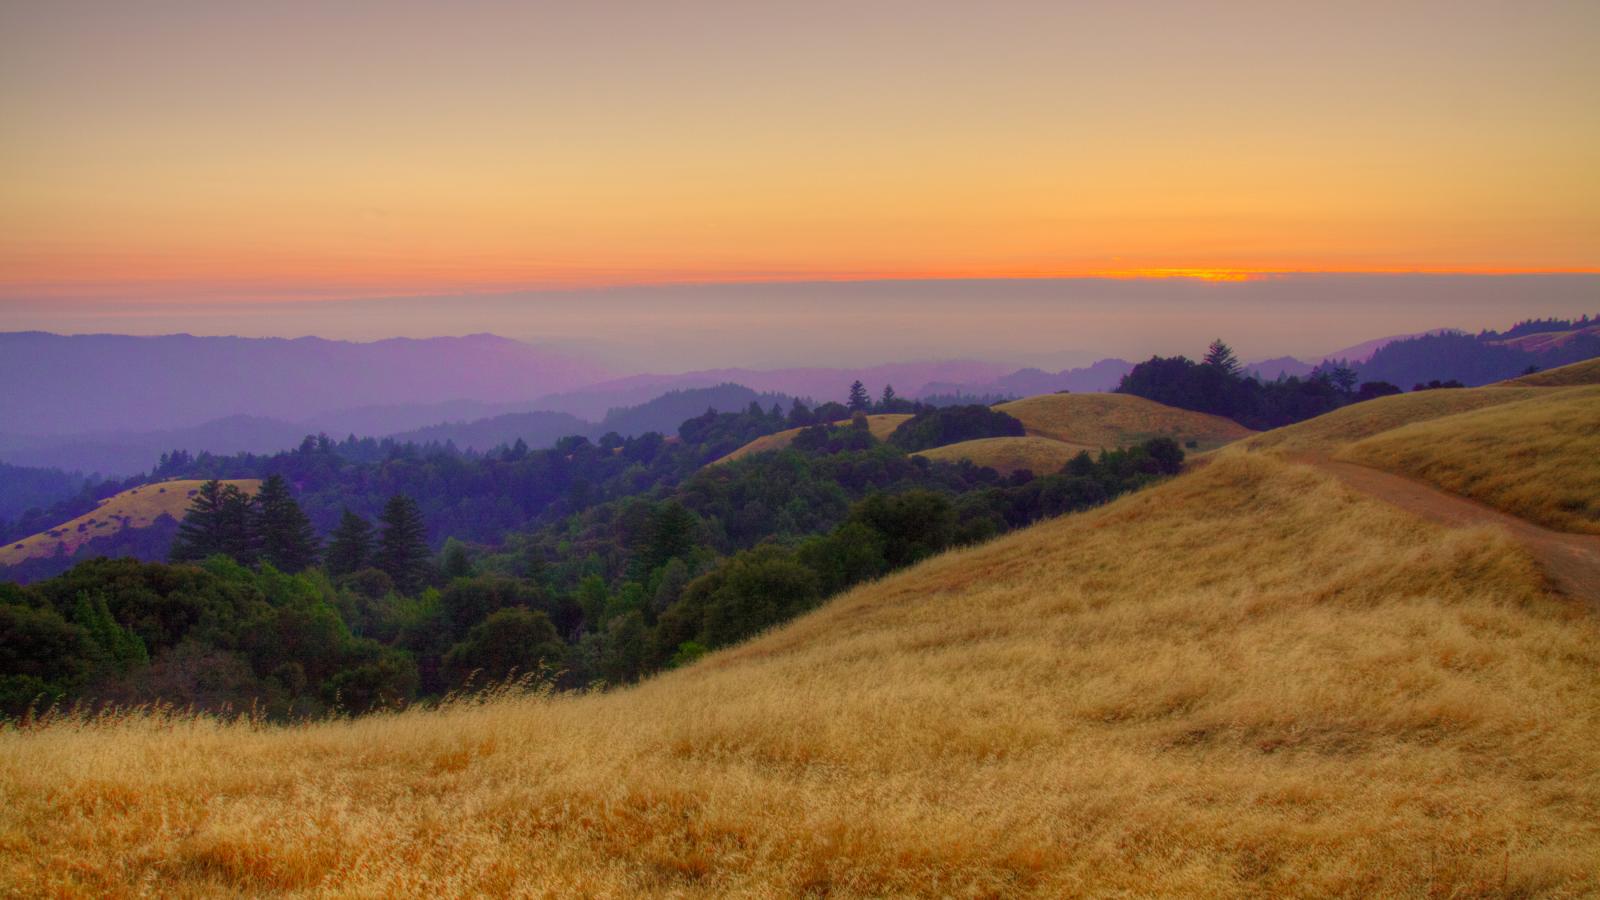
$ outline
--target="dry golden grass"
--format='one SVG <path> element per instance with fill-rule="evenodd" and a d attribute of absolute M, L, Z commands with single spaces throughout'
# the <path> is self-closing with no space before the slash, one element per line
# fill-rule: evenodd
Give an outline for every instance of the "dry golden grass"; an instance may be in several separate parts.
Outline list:
<path fill-rule="evenodd" d="M 1538 396 L 1396 428 L 1338 450 L 1337 457 L 1424 480 L 1448 491 L 1483 502 L 1524 519 L 1563 531 L 1600 534 L 1600 387 L 1596 386 L 1540 391 Z"/>
<path fill-rule="evenodd" d="M 1026 436 L 1022 437 L 1000 437 L 971 440 L 923 451 L 916 454 L 937 461 L 955 462 L 961 460 L 968 460 L 979 466 L 991 467 L 1004 474 L 1026 469 L 1037 475 L 1054 474 L 1063 468 L 1068 461 L 1082 451 L 1097 452 L 1099 448 L 1072 444 L 1043 437 Z"/>
<path fill-rule="evenodd" d="M 1330 453 L 1345 445 L 1398 427 L 1539 396 L 1544 391 L 1535 388 L 1490 386 L 1470 389 L 1441 389 L 1398 394 L 1350 405 L 1315 418 L 1258 434 L 1240 444 L 1249 449 L 1275 449 L 1291 452 Z"/>
<path fill-rule="evenodd" d="M 125 528 L 146 528 L 164 513 L 180 520 L 187 510 L 193 495 L 204 480 L 174 480 L 141 486 L 124 491 L 102 501 L 96 509 L 52 529 L 5 545 L 0 551 L 0 564 L 10 565 L 35 556 L 53 556 L 63 544 L 69 554 L 85 543 L 96 538 L 113 535 Z M 252 494 L 259 489 L 260 481 L 256 479 L 224 481 Z"/>
<path fill-rule="evenodd" d="M 1594 895 L 1600 883 L 1600 628 L 1588 612 L 1546 597 L 1530 560 L 1497 530 L 1446 531 L 1349 492 L 1321 473 L 1266 457 L 1225 452 L 1209 466 L 1088 514 L 1045 523 L 856 589 L 788 627 L 628 690 L 596 695 L 522 699 L 288 728 L 142 715 L 0 732 L 0 893 L 187 896 L 277 891 L 303 895 L 788 896 L 812 895 L 1463 896 Z"/>
<path fill-rule="evenodd" d="M 1022 421 L 1028 434 L 1098 449 L 1128 446 L 1156 437 L 1169 437 L 1184 443 L 1195 440 L 1200 451 L 1210 450 L 1255 433 L 1232 421 L 1221 417 L 1169 407 L 1137 396 L 1111 393 L 1083 393 L 1079 394 L 1047 394 L 1001 404 L 994 407 Z"/>
<path fill-rule="evenodd" d="M 735 460 L 752 454 L 788 448 L 802 429 L 797 428 L 778 432 L 758 438 L 717 460 L 712 464 Z M 898 426 L 913 417 L 909 414 L 879 414 L 867 416 L 870 433 L 878 440 L 885 440 Z M 837 425 L 848 424 L 849 420 L 831 423 Z"/>
<path fill-rule="evenodd" d="M 1558 387 L 1600 384 L 1600 358 L 1597 358 L 1512 379 L 1503 384 L 1532 387 Z"/>

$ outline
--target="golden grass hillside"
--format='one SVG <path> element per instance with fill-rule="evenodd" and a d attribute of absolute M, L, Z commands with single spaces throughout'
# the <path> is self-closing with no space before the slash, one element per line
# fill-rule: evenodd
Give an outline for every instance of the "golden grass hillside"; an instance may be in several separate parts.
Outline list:
<path fill-rule="evenodd" d="M 1537 396 L 1395 428 L 1341 448 L 1336 457 L 1418 478 L 1451 492 L 1476 499 L 1516 516 L 1559 530 L 1600 535 L 1600 385 L 1538 392 Z"/>
<path fill-rule="evenodd" d="M 181 520 L 203 480 L 175 480 L 144 485 L 127 490 L 101 501 L 96 509 L 47 531 L 8 544 L 0 549 L 0 565 L 11 565 L 35 556 L 54 556 L 63 545 L 69 554 L 90 540 L 115 534 L 123 529 L 148 527 L 164 514 Z M 259 489 L 260 481 L 256 479 L 224 481 L 252 494 Z"/>
<path fill-rule="evenodd" d="M 785 449 L 791 445 L 795 437 L 804 429 L 796 428 L 762 436 L 715 461 L 720 463 L 735 460 L 752 454 Z M 867 416 L 869 431 L 879 441 L 885 440 L 898 426 L 913 417 L 909 414 L 878 414 Z M 837 425 L 848 424 L 849 419 L 830 424 Z"/>
<path fill-rule="evenodd" d="M 1516 386 L 1539 387 L 1558 387 L 1600 384 L 1600 358 L 1589 360 L 1512 379 L 1504 384 Z"/>
<path fill-rule="evenodd" d="M 1255 433 L 1232 421 L 1221 417 L 1170 407 L 1138 396 L 1110 393 L 1041 394 L 994 407 L 1021 420 L 1028 434 L 1093 448 L 1114 448 L 1138 444 L 1155 437 L 1169 437 L 1184 443 L 1195 440 L 1199 451 L 1210 450 Z"/>
<path fill-rule="evenodd" d="M 1249 449 L 1275 449 L 1295 453 L 1330 453 L 1348 444 L 1398 427 L 1540 396 L 1542 389 L 1525 387 L 1490 386 L 1470 389 L 1437 389 L 1393 395 L 1353 404 L 1315 418 L 1257 434 L 1240 444 Z"/>
<path fill-rule="evenodd" d="M 1479 896 L 1594 895 L 1600 881 L 1600 628 L 1588 611 L 1547 598 L 1530 560 L 1497 530 L 1447 531 L 1350 492 L 1316 471 L 1257 455 L 1225 453 L 1211 465 L 1088 514 L 1051 521 L 856 589 L 787 627 L 631 689 L 581 696 L 515 699 L 288 728 L 147 715 L 0 730 L 0 893 L 193 896 L 220 894 L 659 896 Z"/>
<path fill-rule="evenodd" d="M 1068 461 L 1082 451 L 1096 452 L 1099 448 L 1073 444 L 1037 436 L 997 437 L 971 440 L 922 451 L 916 454 L 936 461 L 952 462 L 967 460 L 979 466 L 994 468 L 1004 475 L 1025 469 L 1037 475 L 1052 474 L 1062 469 Z"/>

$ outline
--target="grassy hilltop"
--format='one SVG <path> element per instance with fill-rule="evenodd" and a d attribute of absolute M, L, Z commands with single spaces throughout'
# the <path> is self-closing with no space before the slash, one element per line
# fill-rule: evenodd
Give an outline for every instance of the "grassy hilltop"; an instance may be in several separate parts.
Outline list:
<path fill-rule="evenodd" d="M 916 454 L 936 461 L 956 462 L 963 460 L 1007 474 L 1020 470 L 1027 470 L 1036 474 L 1057 472 L 1081 451 L 1096 452 L 1101 448 L 1070 443 L 1049 438 L 1028 435 L 1020 437 L 994 437 L 969 440 L 921 451 Z"/>
<path fill-rule="evenodd" d="M 804 428 L 791 428 L 757 438 L 716 461 L 725 462 L 736 460 L 752 454 L 784 449 L 790 446 Z M 877 414 L 866 416 L 869 431 L 876 440 L 885 440 L 896 428 L 913 417 L 909 414 Z M 847 420 L 831 424 L 840 425 L 849 424 Z"/>
<path fill-rule="evenodd" d="M 1096 448 L 1126 446 L 1159 437 L 1171 438 L 1184 445 L 1192 440 L 1200 451 L 1209 450 L 1248 436 L 1255 432 L 1222 417 L 1172 407 L 1130 394 L 1104 393 L 1046 394 L 1001 404 L 995 408 L 1022 421 L 1029 434 Z"/>
<path fill-rule="evenodd" d="M 0 731 L 0 882 L 47 891 L 117 893 L 152 884 L 168 895 L 245 892 L 753 895 L 1017 894 L 1574 895 L 1599 891 L 1600 629 L 1591 608 L 1549 594 L 1534 561 L 1503 531 L 1433 526 L 1307 467 L 1268 455 L 1226 451 L 1202 468 L 1089 513 L 1052 520 L 859 587 L 785 627 L 629 689 L 578 696 L 526 696 L 288 728 L 146 715 Z"/>
<path fill-rule="evenodd" d="M 149 484 L 123 491 L 101 501 L 96 509 L 48 530 L 0 547 L 0 565 L 12 565 L 33 557 L 54 555 L 63 546 L 68 555 L 90 540 L 110 536 L 124 529 L 148 527 L 163 515 L 181 520 L 194 495 L 204 482 L 200 480 L 173 480 Z M 248 493 L 253 493 L 261 487 L 259 479 L 225 481 Z"/>
<path fill-rule="evenodd" d="M 1193 442 L 1190 452 L 1210 450 L 1256 433 L 1221 417 L 1171 407 L 1133 395 L 1105 393 L 1039 395 L 994 406 L 1022 423 L 1025 436 L 980 438 L 920 451 L 916 455 L 947 462 L 966 460 L 1007 473 L 1025 468 L 1037 474 L 1057 471 L 1076 453 L 1136 445 L 1152 438 L 1167 437 L 1186 445 Z M 802 429 L 796 428 L 757 438 L 718 461 L 728 461 L 789 446 Z M 881 414 L 866 416 L 872 436 L 882 441 L 913 416 L 902 414 Z"/>

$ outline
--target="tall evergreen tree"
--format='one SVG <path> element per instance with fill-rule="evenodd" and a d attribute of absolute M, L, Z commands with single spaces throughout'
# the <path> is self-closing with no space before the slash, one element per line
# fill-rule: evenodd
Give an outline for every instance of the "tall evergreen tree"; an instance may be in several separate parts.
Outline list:
<path fill-rule="evenodd" d="M 891 411 L 897 397 L 892 385 L 886 384 L 881 395 L 880 405 L 884 411 Z"/>
<path fill-rule="evenodd" d="M 422 587 L 427 575 L 429 552 L 426 540 L 426 526 L 421 511 L 413 500 L 405 495 L 396 493 L 387 503 L 380 519 L 383 527 L 374 561 L 376 566 L 390 576 L 398 590 L 404 594 L 414 594 Z"/>
<path fill-rule="evenodd" d="M 292 496 L 287 483 L 281 475 L 275 474 L 266 479 L 255 499 L 259 524 L 261 558 L 283 572 L 296 573 L 315 564 L 318 552 L 318 542 L 312 525 Z"/>
<path fill-rule="evenodd" d="M 229 484 L 222 487 L 217 517 L 220 551 L 243 565 L 254 565 L 260 556 L 261 540 L 258 512 L 253 497 L 234 485 Z"/>
<path fill-rule="evenodd" d="M 222 483 L 213 478 L 200 486 L 183 518 L 169 553 L 172 562 L 200 561 L 222 551 L 221 534 Z"/>
<path fill-rule="evenodd" d="M 852 412 L 865 411 L 871 407 L 870 397 L 861 381 L 856 379 L 849 388 L 848 407 Z"/>
<path fill-rule="evenodd" d="M 325 557 L 325 568 L 330 576 L 337 577 L 349 574 L 369 566 L 373 557 L 373 528 L 365 519 L 355 514 L 346 507 L 339 523 L 332 533 Z"/>
<path fill-rule="evenodd" d="M 1209 347 L 1203 363 L 1229 375 L 1239 375 L 1240 365 L 1232 349 L 1219 338 L 1213 341 Z"/>

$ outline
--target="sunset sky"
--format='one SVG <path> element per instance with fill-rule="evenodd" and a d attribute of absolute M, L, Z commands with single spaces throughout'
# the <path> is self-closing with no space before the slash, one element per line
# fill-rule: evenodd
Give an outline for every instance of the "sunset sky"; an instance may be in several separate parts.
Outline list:
<path fill-rule="evenodd" d="M 71 1 L 0 6 L 0 317 L 78 331 L 181 304 L 212 317 L 237 305 L 399 296 L 439 296 L 666 283 L 1332 272 L 1596 272 L 1600 267 L 1600 3 L 1301 3 L 547 3 L 84 3 Z M 303 332 L 285 304 L 282 331 Z"/>

